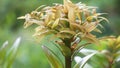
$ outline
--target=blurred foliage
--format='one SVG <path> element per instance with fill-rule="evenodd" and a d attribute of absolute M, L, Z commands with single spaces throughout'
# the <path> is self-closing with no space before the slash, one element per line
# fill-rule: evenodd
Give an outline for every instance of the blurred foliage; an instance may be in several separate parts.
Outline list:
<path fill-rule="evenodd" d="M 96 49 L 91 51 L 98 51 L 98 53 L 93 57 L 92 58 L 90 64 L 93 68 L 119 68 L 120 62 L 120 36 L 116 38 L 117 37 L 112 36 L 108 37 L 103 37 L 100 41 L 100 42 L 99 46 L 94 46 L 93 49 Z"/>
<path fill-rule="evenodd" d="M 11 0 L 0 0 L 0 33 L 0 46 L 7 38 L 11 45 L 11 43 L 15 38 L 19 36 L 22 36 L 23 39 L 17 55 L 17 56 L 13 65 L 13 68 L 45 68 L 49 68 L 49 66 L 47 62 L 47 60 L 42 52 L 40 44 L 32 40 L 35 38 L 31 38 L 32 32 L 34 31 L 28 31 L 24 30 L 22 26 L 23 26 L 20 20 L 17 20 L 17 17 L 21 16 L 27 13 L 28 12 L 30 12 L 35 9 L 39 6 L 44 4 L 47 5 L 52 5 L 52 3 L 62 3 L 62 0 Z M 99 0 L 101 1 L 95 0 L 71 0 L 74 2 L 78 2 L 80 1 L 87 4 L 88 5 L 94 6 L 98 6 L 99 9 L 98 12 L 105 12 L 109 14 L 105 16 L 108 17 L 110 22 L 111 22 L 110 25 L 106 24 L 104 24 L 105 28 L 102 34 L 98 34 L 98 36 L 107 35 L 112 35 L 110 34 L 119 35 L 120 33 L 120 28 L 119 30 L 120 23 L 120 19 L 119 21 L 120 15 L 120 10 L 119 8 L 120 4 L 120 0 Z M 45 42 L 47 45 L 54 49 L 56 47 L 52 46 L 53 44 L 48 41 L 43 41 L 43 43 Z M 103 46 L 99 47 L 102 49 Z M 105 59 L 101 59 L 101 61 L 103 60 Z M 30 30 L 31 28 L 27 29 Z M 92 47 L 94 48 L 93 45 Z M 57 50 L 56 51 L 57 53 Z"/>
<path fill-rule="evenodd" d="M 15 59 L 18 49 L 21 39 L 22 38 L 17 38 L 13 45 L 8 49 L 9 45 L 8 47 L 8 41 L 7 41 L 1 46 L 0 51 L 0 68 L 12 68 L 12 65 Z"/>

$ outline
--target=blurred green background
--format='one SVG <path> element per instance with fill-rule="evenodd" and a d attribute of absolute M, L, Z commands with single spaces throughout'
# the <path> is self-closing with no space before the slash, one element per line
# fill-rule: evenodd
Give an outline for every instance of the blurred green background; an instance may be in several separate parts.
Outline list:
<path fill-rule="evenodd" d="M 31 27 L 27 29 L 24 29 L 23 26 L 24 20 L 17 20 L 17 17 L 25 15 L 25 14 L 30 12 L 35 9 L 41 5 L 52 5 L 54 3 L 62 3 L 62 0 L 0 0 L 0 44 L 1 46 L 3 42 L 7 40 L 11 43 L 8 44 L 12 44 L 15 39 L 20 36 L 22 37 L 22 41 L 20 45 L 18 53 L 15 61 L 13 65 L 13 68 L 50 68 L 50 65 L 48 63 L 46 58 L 41 49 L 41 45 L 46 45 L 54 48 L 53 44 L 48 41 L 45 40 L 41 43 L 37 42 L 32 36 L 33 32 L 34 34 L 34 29 Z M 104 16 L 109 19 L 110 23 L 110 24 L 105 23 L 104 25 L 105 29 L 102 29 L 103 33 L 101 34 L 97 34 L 97 36 L 105 36 L 116 35 L 116 36 L 120 35 L 120 16 L 120 8 L 119 10 L 120 4 L 120 0 L 72 0 L 74 3 L 81 2 L 86 4 L 90 6 L 97 6 L 98 8 L 98 12 L 104 12 L 109 14 Z"/>

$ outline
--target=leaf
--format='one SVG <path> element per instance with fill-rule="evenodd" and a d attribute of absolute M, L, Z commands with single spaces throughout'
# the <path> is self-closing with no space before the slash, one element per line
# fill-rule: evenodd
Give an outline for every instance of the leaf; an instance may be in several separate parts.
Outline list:
<path fill-rule="evenodd" d="M 11 68 L 11 66 L 14 60 L 17 53 L 18 49 L 21 39 L 21 37 L 17 38 L 13 45 L 7 53 L 6 58 L 7 59 L 5 65 L 6 63 L 6 68 Z"/>
<path fill-rule="evenodd" d="M 109 23 L 109 20 L 104 17 L 97 17 L 100 18 L 100 22 L 104 20 L 108 23 Z"/>
<path fill-rule="evenodd" d="M 85 56 L 87 57 L 82 58 L 82 60 L 73 67 L 76 68 L 83 68 L 84 66 L 90 58 L 96 54 L 96 53 L 96 52 L 89 55 Z"/>
<path fill-rule="evenodd" d="M 4 63 L 6 54 L 6 52 L 8 45 L 8 41 L 6 41 L 6 43 L 5 41 L 0 49 L 0 66 Z"/>
<path fill-rule="evenodd" d="M 61 10 L 62 12 L 62 9 L 61 8 L 57 8 L 56 11 L 55 16 L 56 20 L 57 18 L 61 18 L 62 14 Z"/>
<path fill-rule="evenodd" d="M 91 32 L 92 31 L 97 27 L 98 23 L 96 22 L 90 22 L 92 23 L 88 23 L 84 26 L 87 32 Z"/>
<path fill-rule="evenodd" d="M 65 18 L 60 18 L 60 23 L 64 28 L 66 28 L 64 27 L 69 28 L 70 24 L 69 25 L 69 20 Z"/>
<path fill-rule="evenodd" d="M 4 51 L 2 50 L 5 49 L 8 44 L 8 41 L 6 41 L 6 43 L 5 41 L 0 49 L 0 51 Z"/>
<path fill-rule="evenodd" d="M 94 31 L 100 33 L 102 33 L 100 29 L 96 28 L 92 31 Z"/>
<path fill-rule="evenodd" d="M 47 15 L 45 18 L 45 23 L 48 24 L 52 19 L 52 13 L 48 14 Z"/>
<path fill-rule="evenodd" d="M 90 22 L 94 19 L 92 18 L 96 18 L 93 16 L 89 16 L 85 19 L 89 22 Z"/>
<path fill-rule="evenodd" d="M 59 33 L 55 36 L 58 38 L 63 39 L 67 38 L 71 38 L 72 35 L 70 34 L 63 33 Z"/>
<path fill-rule="evenodd" d="M 70 48 L 68 48 L 67 46 L 65 46 L 65 44 L 63 42 L 58 42 L 58 41 L 56 41 L 57 44 L 54 43 L 54 42 L 52 42 L 60 51 L 62 53 L 62 55 L 67 56 L 71 55 L 71 51 Z M 57 45 L 57 44 L 59 44 Z"/>
<path fill-rule="evenodd" d="M 70 48 L 68 48 L 63 42 L 59 42 L 57 41 L 55 42 L 59 44 L 59 48 L 61 52 L 64 56 L 70 56 L 71 55 L 71 51 Z"/>
<path fill-rule="evenodd" d="M 87 55 L 92 53 L 99 52 L 97 50 L 89 49 L 83 48 L 83 49 L 79 51 L 81 53 L 85 55 Z"/>
<path fill-rule="evenodd" d="M 26 14 L 25 16 L 18 17 L 18 19 L 25 19 L 24 26 L 24 28 L 26 28 L 34 23 L 32 22 L 30 22 L 31 16 L 30 14 Z"/>
<path fill-rule="evenodd" d="M 58 56 L 51 50 L 45 46 L 42 46 L 42 48 L 49 61 L 49 63 L 50 63 L 52 68 L 64 68 L 63 64 L 60 60 Z"/>
<path fill-rule="evenodd" d="M 59 17 L 58 19 L 56 19 L 52 26 L 52 28 L 54 28 L 58 25 L 59 21 Z"/>
<path fill-rule="evenodd" d="M 68 12 L 68 18 L 70 22 L 70 23 L 74 23 L 75 21 L 75 17 L 76 19 L 75 14 L 75 9 L 71 8 L 70 8 Z"/>
<path fill-rule="evenodd" d="M 77 12 L 79 13 L 76 13 L 77 18 L 80 20 L 80 25 L 82 22 L 82 17 L 81 13 Z"/>
<path fill-rule="evenodd" d="M 80 31 L 84 31 L 83 25 L 82 27 L 80 24 L 74 23 L 70 23 L 70 28 L 74 31 L 79 30 Z"/>
<path fill-rule="evenodd" d="M 69 0 L 64 0 L 64 11 L 66 14 L 69 10 L 71 4 L 72 5 L 74 4 Z"/>
<path fill-rule="evenodd" d="M 97 45 L 99 44 L 99 40 L 93 35 L 89 33 L 84 36 L 86 37 L 81 38 L 84 40 L 90 43 L 93 43 Z"/>
<path fill-rule="evenodd" d="M 75 60 L 76 63 L 78 63 L 83 59 L 79 56 L 75 56 L 74 60 Z M 89 64 L 87 62 L 84 67 L 85 68 L 92 68 L 94 67 Z"/>
<path fill-rule="evenodd" d="M 44 5 L 39 6 L 37 9 L 34 10 L 37 11 L 42 8 L 46 6 Z"/>
<path fill-rule="evenodd" d="M 42 41 L 42 39 L 51 34 L 54 34 L 55 32 L 56 31 L 48 30 L 46 31 L 38 32 L 37 34 L 37 32 L 32 36 L 34 36 L 39 40 L 37 41 Z"/>
<path fill-rule="evenodd" d="M 119 44 L 120 44 L 120 36 L 118 36 L 117 40 L 116 38 L 116 43 Z"/>
<path fill-rule="evenodd" d="M 119 44 L 114 48 L 117 50 L 119 50 L 120 48 L 120 44 Z"/>
<path fill-rule="evenodd" d="M 83 44 L 77 46 L 79 47 L 76 47 L 72 55 L 72 59 L 77 55 L 79 51 L 85 47 L 85 46 L 90 44 L 91 43 L 87 43 Z"/>
<path fill-rule="evenodd" d="M 69 29 L 65 28 L 61 30 L 60 29 L 60 33 L 64 33 L 73 35 L 77 34 L 73 31 Z"/>

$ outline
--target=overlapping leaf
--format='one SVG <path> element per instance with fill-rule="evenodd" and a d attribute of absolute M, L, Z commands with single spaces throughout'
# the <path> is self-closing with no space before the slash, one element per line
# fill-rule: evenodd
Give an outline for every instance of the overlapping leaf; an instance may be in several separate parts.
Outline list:
<path fill-rule="evenodd" d="M 63 64 L 55 53 L 51 50 L 45 46 L 42 46 L 42 48 L 50 63 L 52 68 L 64 68 Z"/>
<path fill-rule="evenodd" d="M 38 10 L 39 8 L 38 9 L 34 11 L 29 14 L 24 15 L 26 16 L 19 17 L 19 19 L 25 19 L 25 25 L 24 23 L 25 28 L 33 24 L 34 23 L 40 26 L 44 26 L 47 30 L 51 30 L 54 31 L 59 32 L 54 34 L 60 35 L 60 36 L 57 37 L 62 37 L 67 33 L 63 31 L 60 30 L 63 29 L 68 29 L 72 31 L 68 31 L 67 30 L 68 36 L 72 36 L 70 37 L 66 37 L 69 38 L 74 37 L 75 35 L 80 32 L 83 33 L 83 34 L 88 32 L 89 34 L 84 34 L 87 36 L 83 36 L 86 38 L 92 40 L 96 40 L 95 36 L 94 38 L 90 36 L 91 37 L 89 37 L 90 32 L 94 31 L 98 32 L 102 33 L 101 32 L 97 27 L 99 24 L 101 27 L 100 23 L 102 20 L 106 20 L 108 23 L 108 20 L 100 15 L 106 14 L 104 13 L 97 13 L 96 11 L 96 7 L 88 6 L 84 5 L 86 4 L 79 3 L 75 4 L 73 3 L 69 0 L 64 0 L 64 4 L 63 5 L 61 4 L 55 4 L 55 5 L 51 7 L 51 6 L 40 7 L 41 10 L 40 11 Z M 39 34 L 40 32 L 43 33 L 43 32 L 39 31 L 38 31 L 34 34 Z M 74 30 L 74 36 L 72 35 L 68 35 L 72 32 L 72 34 Z M 46 32 L 48 31 L 44 30 L 44 32 Z M 54 33 L 53 31 L 53 35 Z"/>
<path fill-rule="evenodd" d="M 82 60 L 73 67 L 76 68 L 83 68 L 84 66 L 90 58 L 96 54 L 96 53 L 96 52 L 89 55 L 85 56 L 87 57 L 82 58 Z"/>

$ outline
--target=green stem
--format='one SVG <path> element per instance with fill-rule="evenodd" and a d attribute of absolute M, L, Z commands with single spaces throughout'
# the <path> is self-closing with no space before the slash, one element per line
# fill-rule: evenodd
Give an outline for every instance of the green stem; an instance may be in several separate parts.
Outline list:
<path fill-rule="evenodd" d="M 71 56 L 69 57 L 65 57 L 65 68 L 71 68 L 72 61 L 71 60 Z"/>
<path fill-rule="evenodd" d="M 109 61 L 109 67 L 107 68 L 112 68 L 113 62 L 114 61 Z"/>

